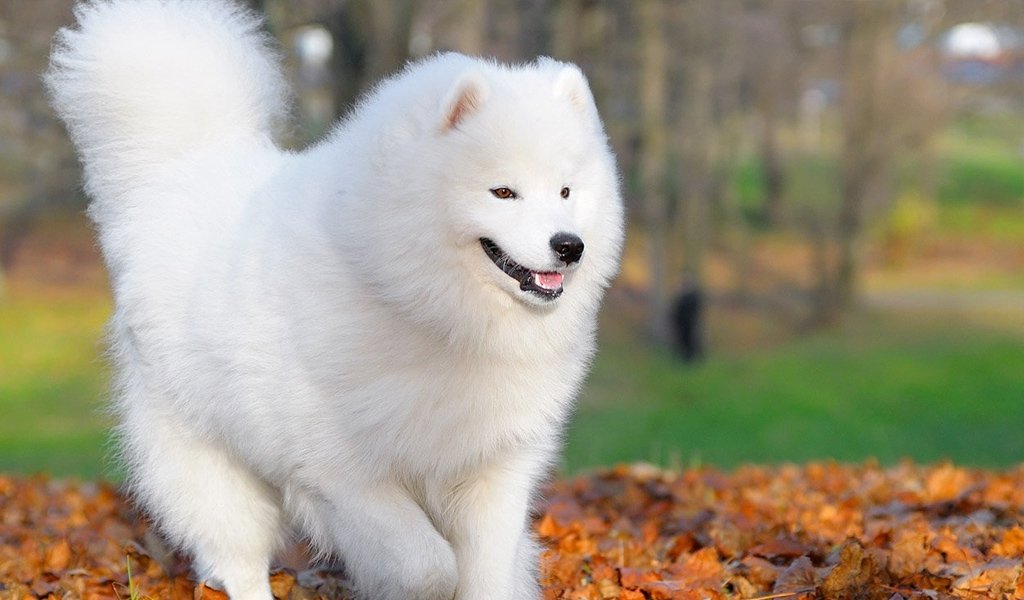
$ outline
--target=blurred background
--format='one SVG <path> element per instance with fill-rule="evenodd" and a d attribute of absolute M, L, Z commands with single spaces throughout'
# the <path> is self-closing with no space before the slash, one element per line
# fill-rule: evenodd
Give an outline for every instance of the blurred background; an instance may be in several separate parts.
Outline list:
<path fill-rule="evenodd" d="M 620 165 L 630 224 L 623 268 L 602 312 L 600 352 L 568 435 L 564 470 L 639 459 L 673 467 L 834 458 L 843 461 L 952 460 L 969 465 L 1004 466 L 1024 461 L 1024 3 L 980 0 L 251 0 L 250 5 L 266 13 L 296 90 L 293 124 L 283 144 L 297 149 L 320 137 L 366 88 L 410 59 L 448 49 L 520 62 L 543 54 L 576 62 L 587 72 Z M 47 106 L 39 79 L 54 31 L 72 21 L 70 0 L 0 3 L 0 470 L 118 477 L 105 458 L 110 420 L 103 412 L 108 373 L 102 357 L 102 327 L 112 308 L 105 274 L 86 218 L 78 165 L 63 130 Z"/>

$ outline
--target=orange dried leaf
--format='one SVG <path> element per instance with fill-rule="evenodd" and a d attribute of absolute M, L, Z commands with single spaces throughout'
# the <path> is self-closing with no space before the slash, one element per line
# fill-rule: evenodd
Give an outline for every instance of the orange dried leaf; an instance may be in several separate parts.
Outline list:
<path fill-rule="evenodd" d="M 926 501 L 931 502 L 940 502 L 954 500 L 971 485 L 971 479 L 968 473 L 963 469 L 956 467 L 949 463 L 945 463 L 934 469 L 929 473 L 925 481 Z"/>
<path fill-rule="evenodd" d="M 1009 558 L 1015 558 L 1024 560 L 1024 528 L 1018 525 L 1006 530 L 998 542 L 994 544 L 991 550 L 991 555 Z"/>
<path fill-rule="evenodd" d="M 725 571 L 723 566 L 719 559 L 717 551 L 709 547 L 688 556 L 670 566 L 668 570 L 672 579 L 689 588 L 706 588 L 717 589 L 721 587 L 723 583 Z"/>
<path fill-rule="evenodd" d="M 823 580 L 820 587 L 825 599 L 856 598 L 884 600 L 892 594 L 882 587 L 886 582 L 882 573 L 870 554 L 855 540 L 849 540 L 842 548 L 839 562 Z"/>
<path fill-rule="evenodd" d="M 770 559 L 781 558 L 795 558 L 806 555 L 813 549 L 808 546 L 791 538 L 777 537 L 762 543 L 755 545 L 747 550 L 748 554 L 759 556 Z"/>
<path fill-rule="evenodd" d="M 556 523 L 553 516 L 549 513 L 546 513 L 540 520 L 535 527 L 538 534 L 543 537 L 550 538 L 557 538 L 564 534 L 565 530 Z"/>
<path fill-rule="evenodd" d="M 287 600 L 291 591 L 295 585 L 296 581 L 293 574 L 286 572 L 277 572 L 270 575 L 270 585 L 273 596 L 279 600 Z"/>
<path fill-rule="evenodd" d="M 781 572 L 776 580 L 772 592 L 777 593 L 798 592 L 813 589 L 817 586 L 818 581 L 818 577 L 813 565 L 808 557 L 804 556 L 793 561 L 786 569 Z"/>
<path fill-rule="evenodd" d="M 894 533 L 889 564 L 889 569 L 897 576 L 909 575 L 918 571 L 926 565 L 931 550 L 930 539 L 934 535 L 923 521 L 916 521 L 911 524 L 905 524 Z"/>
<path fill-rule="evenodd" d="M 1020 560 L 1014 560 L 1002 558 L 997 558 L 987 563 L 979 566 L 963 577 L 954 582 L 954 590 L 972 593 L 983 593 L 993 598 L 1003 598 L 1014 592 L 1021 573 L 1022 566 Z"/>
<path fill-rule="evenodd" d="M 62 538 L 47 550 L 44 559 L 44 569 L 50 573 L 59 574 L 68 568 L 71 560 L 71 548 L 66 538 Z"/>
<path fill-rule="evenodd" d="M 194 587 L 194 600 L 230 600 L 227 594 L 220 590 L 214 589 L 204 584 L 200 584 Z"/>
<path fill-rule="evenodd" d="M 621 590 L 620 586 L 610 579 L 602 579 L 597 582 L 599 592 L 603 600 L 618 598 L 621 596 Z"/>

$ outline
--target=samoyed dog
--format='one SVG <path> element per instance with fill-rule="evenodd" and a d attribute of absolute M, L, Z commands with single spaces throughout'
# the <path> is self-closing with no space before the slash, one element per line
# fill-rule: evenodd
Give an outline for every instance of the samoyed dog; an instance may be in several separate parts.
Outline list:
<path fill-rule="evenodd" d="M 78 6 L 76 27 L 58 32 L 46 81 L 54 105 L 76 144 L 115 298 L 110 330 L 121 444 L 133 493 L 167 536 L 193 557 L 198 576 L 224 588 L 233 599 L 269 599 L 268 570 L 274 555 L 294 533 L 309 538 L 318 551 L 341 559 L 362 598 L 396 600 L 518 600 L 538 598 L 537 548 L 528 531 L 528 508 L 559 449 L 561 432 L 595 349 L 596 314 L 604 291 L 615 273 L 623 239 L 622 210 L 615 165 L 587 82 L 578 67 L 548 59 L 513 67 L 451 53 L 427 58 L 380 83 L 325 140 L 300 153 L 281 150 L 271 137 L 287 112 L 287 86 L 259 18 L 226 0 L 98 0 Z"/>

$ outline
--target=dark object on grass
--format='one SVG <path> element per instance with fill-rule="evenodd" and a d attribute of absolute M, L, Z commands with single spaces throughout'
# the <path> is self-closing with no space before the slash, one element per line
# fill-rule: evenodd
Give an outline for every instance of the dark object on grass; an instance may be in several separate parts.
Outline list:
<path fill-rule="evenodd" d="M 704 330 L 704 295 L 699 285 L 688 283 L 683 286 L 672 307 L 671 314 L 671 324 L 675 348 L 682 360 L 689 363 L 701 360 L 705 357 Z"/>

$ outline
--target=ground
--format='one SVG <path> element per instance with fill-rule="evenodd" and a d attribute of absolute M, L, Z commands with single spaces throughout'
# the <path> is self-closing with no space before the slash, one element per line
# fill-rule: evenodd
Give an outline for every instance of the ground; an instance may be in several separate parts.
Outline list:
<path fill-rule="evenodd" d="M 862 599 L 1024 598 L 1024 466 L 1002 471 L 969 470 L 946 463 L 921 467 L 906 462 L 886 469 L 874 464 L 809 463 L 803 466 L 742 467 L 728 473 L 704 468 L 672 473 L 644 464 L 623 466 L 549 484 L 533 525 L 545 547 L 540 566 L 546 600 L 644 600 L 753 598 Z M 55 598 L 225 598 L 222 593 L 190 580 L 187 561 L 171 552 L 109 484 L 0 476 L 0 599 Z M 278 599 L 349 598 L 342 570 L 306 565 L 299 548 L 270 577 Z"/>

